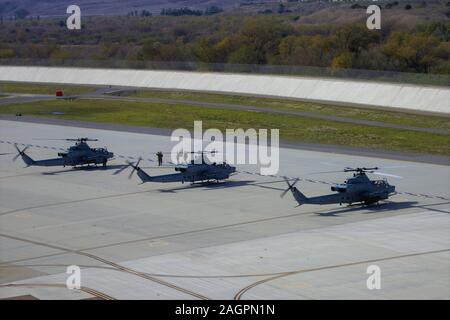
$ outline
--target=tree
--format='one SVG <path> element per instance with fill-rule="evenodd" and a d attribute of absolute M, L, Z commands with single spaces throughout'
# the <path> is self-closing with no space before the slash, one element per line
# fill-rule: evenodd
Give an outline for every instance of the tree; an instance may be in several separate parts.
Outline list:
<path fill-rule="evenodd" d="M 279 46 L 279 55 L 281 64 L 294 65 L 317 66 L 328 67 L 330 64 L 335 50 L 333 50 L 334 44 L 329 37 L 319 35 L 309 36 L 301 35 L 303 36 L 296 36 L 292 35 L 282 39 Z"/>
<path fill-rule="evenodd" d="M 248 21 L 240 30 L 237 36 L 240 43 L 254 49 L 258 58 L 258 64 L 266 64 L 270 56 L 278 55 L 278 47 L 282 38 L 294 32 L 291 26 L 282 24 L 278 20 L 269 18 L 257 18 Z"/>
<path fill-rule="evenodd" d="M 216 56 L 215 51 L 213 47 L 214 45 L 211 38 L 209 37 L 202 37 L 195 43 L 193 51 L 195 56 L 199 61 L 208 63 L 217 62 L 216 60 Z"/>
<path fill-rule="evenodd" d="M 183 47 L 183 44 L 179 42 L 175 42 L 166 44 L 161 43 L 157 41 L 150 40 L 145 42 L 138 54 L 138 58 L 142 60 L 159 61 L 184 61 L 187 55 L 186 51 Z"/>
<path fill-rule="evenodd" d="M 350 25 L 350 24 L 342 27 L 337 30 L 334 36 L 334 41 L 338 49 L 343 52 L 347 51 L 352 53 L 357 57 L 361 52 L 361 51 L 366 49 L 372 44 L 379 43 L 380 39 L 379 35 L 376 31 L 372 30 L 368 30 L 365 26 L 359 25 Z"/>
<path fill-rule="evenodd" d="M 241 47 L 233 52 L 228 56 L 228 58 L 227 62 L 233 64 L 258 64 L 260 61 L 258 55 L 258 53 L 256 49 L 250 45 L 246 45 Z"/>
<path fill-rule="evenodd" d="M 436 54 L 439 41 L 436 37 L 423 33 L 416 34 L 408 32 L 395 32 L 390 37 L 382 49 L 383 53 L 402 71 L 428 72 L 431 66 L 436 63 Z"/>
<path fill-rule="evenodd" d="M 334 58 L 333 59 L 331 67 L 335 69 L 350 68 L 353 66 L 353 55 L 351 52 L 347 51 L 343 52 Z"/>

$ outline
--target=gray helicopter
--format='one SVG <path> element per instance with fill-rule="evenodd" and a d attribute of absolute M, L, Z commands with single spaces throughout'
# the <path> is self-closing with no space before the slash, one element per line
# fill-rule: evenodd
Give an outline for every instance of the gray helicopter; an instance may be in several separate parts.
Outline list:
<path fill-rule="evenodd" d="M 127 161 L 127 165 L 113 173 L 117 174 L 129 167 L 133 168 L 129 176 L 130 179 L 135 171 L 136 171 L 139 178 L 141 179 L 142 183 L 149 182 L 159 182 L 163 183 L 178 182 L 184 183 L 185 182 L 189 182 L 193 184 L 198 181 L 203 182 L 201 183 L 214 181 L 218 182 L 227 179 L 236 172 L 236 168 L 225 163 L 219 164 L 214 163 L 210 164 L 206 163 L 204 159 L 204 152 L 191 152 L 192 154 L 197 153 L 201 153 L 201 163 L 195 163 L 193 159 L 189 164 L 178 165 L 173 168 L 179 173 L 161 175 L 155 176 L 151 176 L 138 166 L 142 158 L 139 158 L 136 164 Z"/>
<path fill-rule="evenodd" d="M 27 166 L 70 166 L 74 167 L 78 166 L 94 164 L 95 165 L 102 164 L 105 168 L 109 159 L 113 158 L 114 154 L 105 148 L 92 148 L 86 143 L 89 141 L 98 141 L 97 139 L 81 138 L 74 139 L 47 139 L 50 140 L 56 140 L 75 141 L 75 145 L 68 148 L 66 152 L 58 153 L 58 158 L 47 159 L 43 160 L 34 160 L 25 153 L 29 146 L 24 147 L 21 151 L 15 143 L 15 147 L 19 153 L 13 158 L 14 161 L 20 156 Z"/>
<path fill-rule="evenodd" d="M 374 171 L 379 167 L 370 168 L 361 168 L 345 168 L 342 172 L 354 172 L 353 177 L 349 178 L 343 184 L 336 184 L 331 187 L 331 190 L 337 193 L 322 196 L 312 197 L 307 197 L 294 186 L 299 181 L 298 177 L 291 185 L 286 177 L 285 179 L 289 187 L 281 195 L 282 198 L 290 190 L 299 205 L 306 204 L 324 205 L 329 204 L 338 203 L 341 205 L 344 203 L 351 205 L 354 203 L 360 203 L 364 205 L 370 205 L 389 198 L 393 194 L 395 193 L 395 186 L 391 185 L 385 180 L 370 180 L 366 173 L 372 173 L 382 175 L 388 175 Z M 398 177 L 394 175 L 389 175 L 387 176 Z"/>

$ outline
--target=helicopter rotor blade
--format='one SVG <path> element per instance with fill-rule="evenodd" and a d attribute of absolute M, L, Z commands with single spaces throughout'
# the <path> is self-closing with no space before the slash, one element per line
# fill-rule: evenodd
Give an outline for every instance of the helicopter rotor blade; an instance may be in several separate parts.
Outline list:
<path fill-rule="evenodd" d="M 98 139 L 84 138 L 85 137 L 81 138 L 35 138 L 32 140 L 45 140 L 62 141 L 98 141 Z"/>
<path fill-rule="evenodd" d="M 136 162 L 136 167 L 138 167 L 140 162 L 142 159 L 142 157 L 139 157 L 137 163 Z"/>
<path fill-rule="evenodd" d="M 64 139 L 62 140 L 71 141 L 98 141 L 98 139 L 84 138 L 70 138 L 68 139 Z"/>
<path fill-rule="evenodd" d="M 288 188 L 281 193 L 280 197 L 283 198 L 286 194 L 289 191 L 293 189 L 295 185 L 299 180 L 299 178 L 296 178 L 292 184 L 289 183 L 289 179 L 287 177 L 283 177 L 287 184 L 288 184 Z"/>
<path fill-rule="evenodd" d="M 129 162 L 129 166 L 131 166 L 133 168 L 129 175 L 128 174 L 128 179 L 131 179 L 133 174 L 136 169 L 135 165 L 133 164 L 135 163 Z"/>
<path fill-rule="evenodd" d="M 286 194 L 287 192 L 291 190 L 291 188 L 290 187 L 286 189 L 281 193 L 280 197 L 283 198 Z"/>
<path fill-rule="evenodd" d="M 18 153 L 20 153 L 21 152 L 17 144 L 18 143 L 14 143 L 14 146 Z"/>
<path fill-rule="evenodd" d="M 330 173 L 340 173 L 345 171 L 342 170 L 337 170 L 333 171 L 329 171 L 317 172 L 308 173 L 307 175 L 325 174 Z"/>
<path fill-rule="evenodd" d="M 141 158 L 140 156 L 136 164 L 133 163 L 128 161 L 126 162 L 130 165 L 128 166 L 132 166 L 133 168 L 128 177 L 130 180 L 133 174 L 139 167 L 138 167 L 141 160 L 142 160 L 142 156 Z"/>
<path fill-rule="evenodd" d="M 119 174 L 130 166 L 131 165 L 126 164 L 128 165 L 124 165 L 113 173 L 113 175 L 117 175 Z"/>
<path fill-rule="evenodd" d="M 394 178 L 403 179 L 403 177 L 401 176 L 385 173 L 376 171 L 372 171 L 371 173 L 377 175 L 390 177 Z"/>
<path fill-rule="evenodd" d="M 21 152 L 16 143 L 15 142 L 14 146 L 17 151 L 17 153 L 15 157 L 14 156 L 12 160 L 14 161 L 18 160 L 17 159 L 21 154 Z"/>

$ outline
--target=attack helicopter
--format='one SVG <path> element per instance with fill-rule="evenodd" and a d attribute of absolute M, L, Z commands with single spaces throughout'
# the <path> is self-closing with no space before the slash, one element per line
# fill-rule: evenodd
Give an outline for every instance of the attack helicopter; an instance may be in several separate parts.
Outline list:
<path fill-rule="evenodd" d="M 342 171 L 338 172 L 354 172 L 353 177 L 349 178 L 342 184 L 336 184 L 331 187 L 331 191 L 338 192 L 336 193 L 327 195 L 312 197 L 307 197 L 294 186 L 300 179 L 297 178 L 291 185 L 286 177 L 285 179 L 288 187 L 281 195 L 283 198 L 287 192 L 291 191 L 299 206 L 305 204 L 325 205 L 328 204 L 339 203 L 341 206 L 343 203 L 351 205 L 354 203 L 359 203 L 365 205 L 370 205 L 389 198 L 389 197 L 395 193 L 395 186 L 391 185 L 385 180 L 370 180 L 366 173 L 372 173 L 374 174 L 402 178 L 398 176 L 377 172 L 378 167 L 368 168 L 362 167 L 364 168 L 346 168 Z"/>
<path fill-rule="evenodd" d="M 17 144 L 14 145 L 18 153 L 13 159 L 14 161 L 20 156 L 27 166 L 71 166 L 73 167 L 94 164 L 94 165 L 101 164 L 106 167 L 108 160 L 113 158 L 114 154 L 105 148 L 92 148 L 86 143 L 89 141 L 98 141 L 97 139 L 81 138 L 77 138 L 73 139 L 45 139 L 48 140 L 56 140 L 75 141 L 74 145 L 68 148 L 66 152 L 58 153 L 58 158 L 47 159 L 43 160 L 34 160 L 24 152 L 30 147 L 26 146 L 24 149 L 20 150 Z"/>
<path fill-rule="evenodd" d="M 142 183 L 149 182 L 159 182 L 163 183 L 176 182 L 180 182 L 184 184 L 184 182 L 189 182 L 192 184 L 199 181 L 203 183 L 223 180 L 227 179 L 232 175 L 236 173 L 236 167 L 229 165 L 225 163 L 219 164 L 214 163 L 210 164 L 206 163 L 204 159 L 204 151 L 197 152 L 191 152 L 191 154 L 201 153 L 201 163 L 197 163 L 193 160 L 188 164 L 176 165 L 173 169 L 179 173 L 161 175 L 155 176 L 151 176 L 144 171 L 139 165 L 142 158 L 139 158 L 136 164 L 127 160 L 127 164 L 113 174 L 117 174 L 129 167 L 133 168 L 129 175 L 129 180 L 135 171 L 142 182 Z M 213 150 L 209 153 L 215 153 Z"/>

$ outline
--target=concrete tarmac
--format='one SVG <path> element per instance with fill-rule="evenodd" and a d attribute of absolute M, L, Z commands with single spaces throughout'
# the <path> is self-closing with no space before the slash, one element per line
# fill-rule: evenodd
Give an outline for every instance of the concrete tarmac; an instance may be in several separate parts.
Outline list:
<path fill-rule="evenodd" d="M 276 176 L 260 176 L 258 166 L 238 165 L 239 173 L 226 182 L 211 185 L 163 184 L 139 184 L 138 178 L 127 179 L 129 169 L 118 175 L 112 175 L 126 159 L 133 160 L 143 155 L 143 166 L 155 166 L 156 151 L 170 151 L 172 144 L 167 136 L 0 120 L 0 154 L 14 152 L 14 142 L 21 146 L 31 144 L 29 155 L 37 160 L 51 157 L 70 145 L 63 141 L 34 140 L 38 138 L 67 138 L 85 136 L 100 139 L 93 146 L 106 146 L 117 155 L 108 169 L 86 169 L 25 167 L 20 158 L 15 162 L 10 161 L 13 155 L 0 155 L 0 298 L 31 297 L 43 299 L 242 299 L 450 299 L 450 166 L 282 148 L 280 170 Z M 375 166 L 386 167 L 382 171 L 404 177 L 400 179 L 388 178 L 390 183 L 396 185 L 399 193 L 380 205 L 369 207 L 329 205 L 320 207 L 307 205 L 298 207 L 289 193 L 282 199 L 278 196 L 287 187 L 281 176 L 303 178 L 296 186 L 309 196 L 330 193 L 330 183 L 341 182 L 349 175 L 344 173 L 310 174 L 315 172 L 340 170 L 348 166 Z M 81 290 L 68 290 L 65 285 L 68 276 L 66 270 L 71 264 L 81 267 Z M 368 278 L 367 267 L 376 264 L 381 270 L 381 289 L 369 290 L 366 284 Z M 172 169 L 148 169 L 149 174 L 170 173 Z"/>

